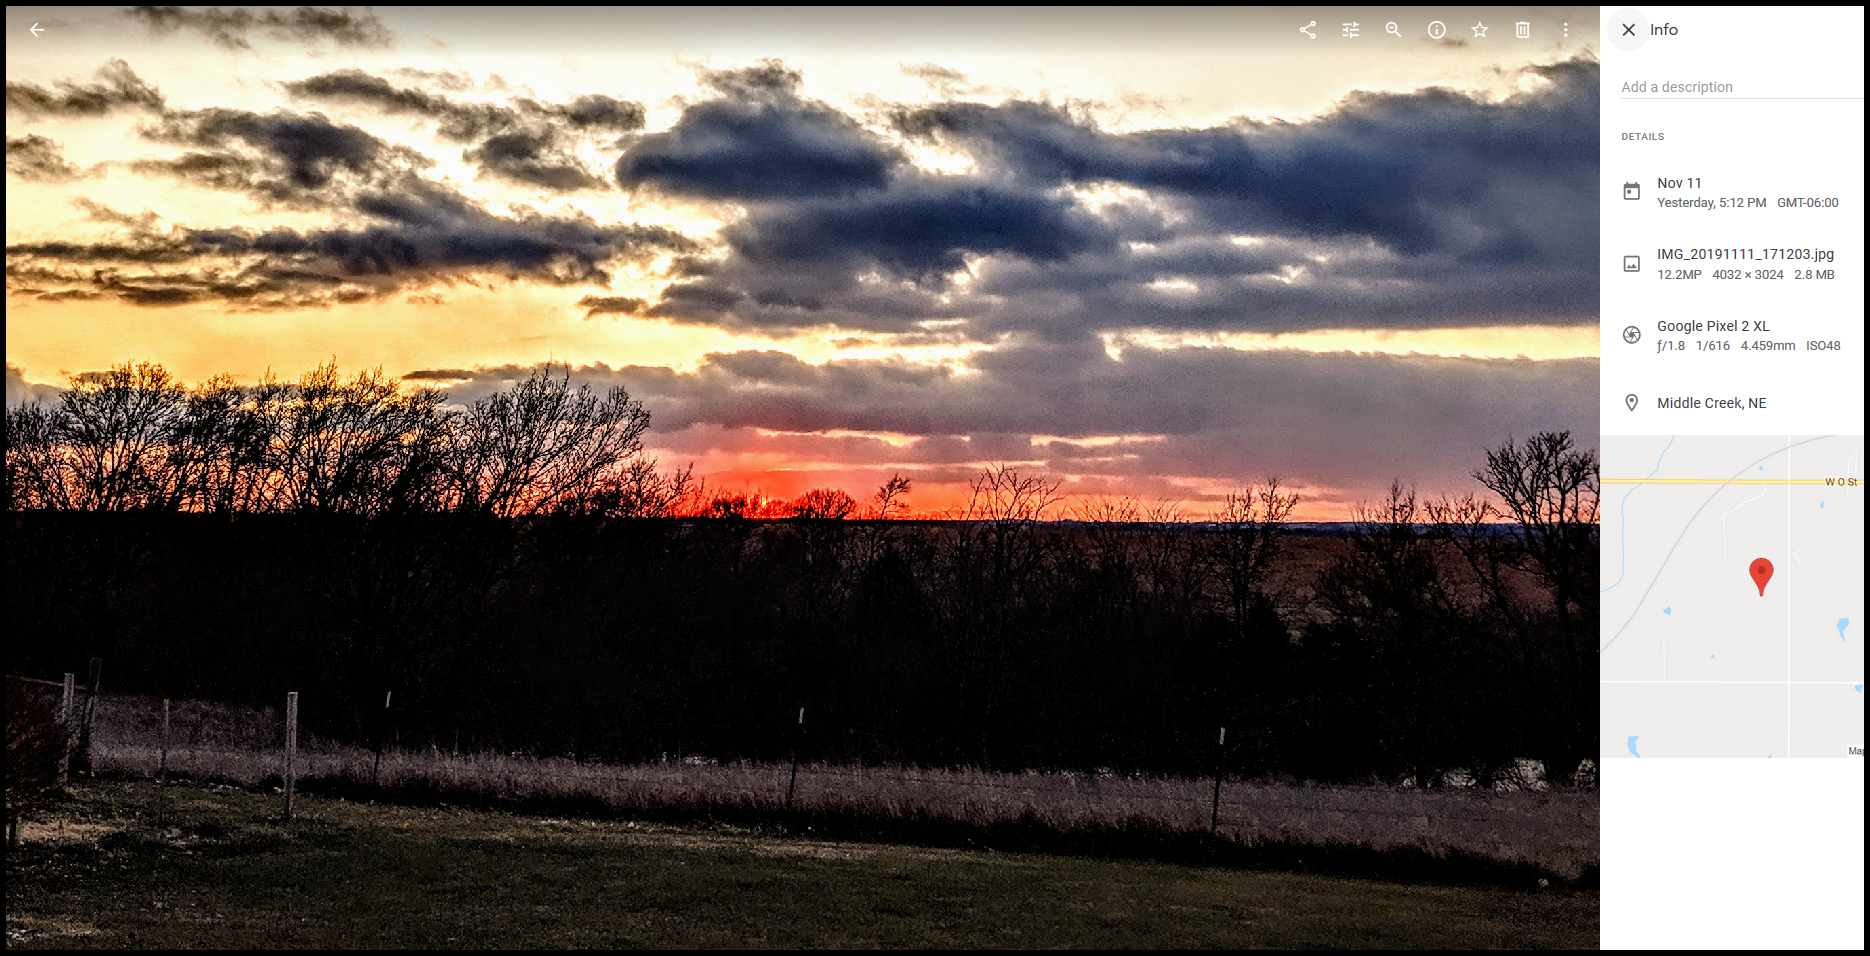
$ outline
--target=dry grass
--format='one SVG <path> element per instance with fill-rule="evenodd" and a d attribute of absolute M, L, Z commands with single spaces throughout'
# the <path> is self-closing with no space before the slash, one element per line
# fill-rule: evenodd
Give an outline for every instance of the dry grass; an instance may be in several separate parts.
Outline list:
<path fill-rule="evenodd" d="M 1223 786 L 1220 832 L 1243 841 L 1355 844 L 1377 849 L 1408 848 L 1527 865 L 1573 880 L 1598 863 L 1598 797 L 1595 791 L 1549 790 L 1484 791 L 1472 788 L 1317 787 L 1231 780 Z M 373 754 L 366 749 L 310 741 L 300 752 L 297 772 L 305 789 L 382 799 L 581 809 L 597 815 L 662 812 L 663 817 L 740 818 L 784 810 L 789 766 L 744 763 L 723 765 L 696 758 L 675 764 L 612 765 L 507 755 L 396 751 L 384 754 L 380 774 L 373 775 Z M 800 766 L 795 806 L 801 811 L 837 807 L 900 822 L 950 819 L 987 827 L 1037 817 L 1052 827 L 1128 826 L 1140 819 L 1179 832 L 1206 831 L 1212 797 L 1211 780 L 1070 773 L 1004 773 L 810 764 Z M 191 701 L 174 703 L 168 772 L 176 777 L 258 788 L 279 786 L 283 765 L 279 714 Z M 93 764 L 100 770 L 153 778 L 159 769 L 159 700 L 118 696 L 100 702 L 93 742 Z"/>
<path fill-rule="evenodd" d="M 1597 897 L 1556 886 L 1449 886 L 1226 866 L 1187 866 L 1071 855 L 971 851 L 725 826 L 669 826 L 633 819 L 572 818 L 305 798 L 290 825 L 280 820 L 276 798 L 230 788 L 101 781 L 75 783 L 67 800 L 46 811 L 52 819 L 110 828 L 94 842 L 29 842 L 7 856 L 7 949 L 50 947 L 198 949 L 601 948 L 966 948 L 1435 949 L 1592 947 L 1598 939 Z"/>
<path fill-rule="evenodd" d="M 91 843 L 108 834 L 117 831 L 116 827 L 106 824 L 58 819 L 43 822 L 26 820 L 21 826 L 21 842 L 26 843 Z"/>

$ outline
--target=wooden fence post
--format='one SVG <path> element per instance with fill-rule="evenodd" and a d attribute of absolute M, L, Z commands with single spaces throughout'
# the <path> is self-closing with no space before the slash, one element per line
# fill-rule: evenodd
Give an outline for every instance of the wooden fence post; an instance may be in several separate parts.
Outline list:
<path fill-rule="evenodd" d="M 295 787 L 295 760 L 297 745 L 298 692 L 289 692 L 287 696 L 286 709 L 286 728 L 284 778 L 285 820 L 289 823 L 293 817 L 293 806 Z"/>
<path fill-rule="evenodd" d="M 798 766 L 798 746 L 803 733 L 802 726 L 806 708 L 800 707 L 794 743 L 792 750 L 791 771 L 786 801 L 786 807 L 789 811 L 793 804 Z"/>
<path fill-rule="evenodd" d="M 1221 726 L 1217 746 L 1217 758 L 1215 768 L 1215 776 L 1211 817 L 1211 832 L 1218 830 L 1218 812 L 1220 804 L 1222 779 L 1224 764 L 1225 728 Z"/>
<path fill-rule="evenodd" d="M 166 775 L 170 738 L 171 716 L 171 700 L 165 697 L 162 701 L 161 737 L 158 782 L 160 786 L 166 786 Z"/>
<path fill-rule="evenodd" d="M 58 784 L 62 788 L 67 782 L 75 730 L 73 723 L 75 691 L 75 674 L 68 672 L 64 674 L 61 706 L 59 720 L 64 739 L 58 770 Z"/>
<path fill-rule="evenodd" d="M 78 752 L 82 766 L 88 776 L 93 776 L 90 759 L 89 748 L 94 721 L 101 676 L 102 658 L 92 657 L 89 661 L 89 678 L 84 709 L 80 724 Z"/>
<path fill-rule="evenodd" d="M 383 716 L 377 737 L 373 767 L 373 786 L 380 785 L 380 766 L 386 737 L 388 733 L 390 708 L 393 691 L 386 691 Z"/>

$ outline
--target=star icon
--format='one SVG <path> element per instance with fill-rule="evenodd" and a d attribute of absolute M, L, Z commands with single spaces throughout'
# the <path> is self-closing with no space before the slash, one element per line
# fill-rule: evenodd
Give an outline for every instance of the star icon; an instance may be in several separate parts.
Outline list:
<path fill-rule="evenodd" d="M 1477 25 L 1472 28 L 1474 32 L 1474 36 L 1482 38 L 1486 36 L 1487 27 L 1477 21 Z"/>

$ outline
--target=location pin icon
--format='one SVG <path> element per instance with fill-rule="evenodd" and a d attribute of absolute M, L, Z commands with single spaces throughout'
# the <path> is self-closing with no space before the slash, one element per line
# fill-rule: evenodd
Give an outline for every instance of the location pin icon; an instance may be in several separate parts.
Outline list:
<path fill-rule="evenodd" d="M 1765 589 L 1774 572 L 1773 564 L 1767 559 L 1763 558 L 1756 558 L 1749 565 L 1749 573 L 1759 589 L 1759 595 L 1763 598 Z"/>
<path fill-rule="evenodd" d="M 1629 410 L 1634 411 L 1639 401 L 1638 397 L 1635 393 L 1631 393 L 1625 396 L 1624 402 Z"/>

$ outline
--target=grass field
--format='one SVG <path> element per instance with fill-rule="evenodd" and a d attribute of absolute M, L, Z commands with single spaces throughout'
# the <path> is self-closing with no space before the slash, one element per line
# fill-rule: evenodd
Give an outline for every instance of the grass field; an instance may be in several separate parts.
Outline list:
<path fill-rule="evenodd" d="M 1598 863 L 1598 794 L 1593 790 L 1300 786 L 1277 782 L 1229 781 L 1223 791 L 1219 834 L 1245 840 L 1351 843 L 1371 848 L 1458 854 L 1535 872 L 1528 879 L 1579 880 Z M 683 818 L 774 818 L 789 781 L 785 765 L 686 763 L 618 765 L 507 755 L 391 751 L 376 774 L 371 752 L 362 748 L 307 740 L 298 765 L 306 790 L 382 801 L 473 806 L 602 818 L 623 814 L 679 822 Z M 992 773 L 962 770 L 806 765 L 800 768 L 796 798 L 801 811 L 826 807 L 872 820 L 947 820 L 978 827 L 1012 823 L 1032 814 L 1056 828 L 1115 825 L 1140 817 L 1189 834 L 1208 831 L 1212 781 L 1074 773 Z M 175 707 L 168 770 L 191 779 L 250 787 L 277 785 L 281 769 L 279 715 L 186 700 Z M 100 701 L 93 755 L 97 768 L 154 779 L 159 767 L 159 699 L 111 696 Z M 880 834 L 887 841 L 903 840 L 899 826 Z"/>
<path fill-rule="evenodd" d="M 795 947 L 1596 947 L 1597 901 L 1595 894 L 1417 886 L 1324 877 L 1060 857 L 820 841 L 749 830 L 529 818 L 469 811 L 376 806 L 313 798 L 300 800 L 298 820 L 282 824 L 278 799 L 236 791 L 130 783 L 86 783 L 72 787 L 72 799 L 26 830 L 26 845 L 7 856 L 7 948 L 53 947 L 724 946 Z"/>

